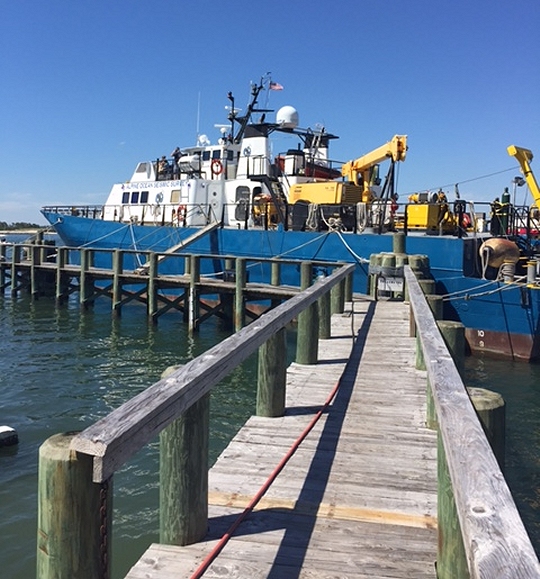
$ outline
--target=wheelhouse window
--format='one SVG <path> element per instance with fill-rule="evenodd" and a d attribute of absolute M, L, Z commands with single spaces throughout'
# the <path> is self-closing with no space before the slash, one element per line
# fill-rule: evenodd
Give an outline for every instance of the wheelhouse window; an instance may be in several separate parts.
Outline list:
<path fill-rule="evenodd" d="M 202 159 L 203 161 L 207 161 L 210 160 L 210 151 L 206 150 L 202 152 Z"/>
<path fill-rule="evenodd" d="M 212 151 L 212 159 L 220 159 L 221 157 L 221 151 L 218 149 Z"/>
<path fill-rule="evenodd" d="M 139 193 L 138 191 L 134 191 L 131 195 L 131 204 L 137 204 L 139 201 Z"/>
<path fill-rule="evenodd" d="M 147 163 L 145 162 L 140 162 L 136 169 L 136 173 L 146 173 L 147 171 Z"/>
<path fill-rule="evenodd" d="M 140 203 L 144 204 L 148 203 L 148 199 L 149 193 L 148 191 L 142 191 L 141 194 L 140 199 Z"/>
<path fill-rule="evenodd" d="M 226 151 L 227 155 L 227 160 L 229 161 L 233 161 L 234 159 L 234 151 L 232 150 L 228 150 Z"/>
<path fill-rule="evenodd" d="M 122 204 L 126 204 L 129 203 L 130 197 L 130 192 L 128 191 L 122 193 Z"/>

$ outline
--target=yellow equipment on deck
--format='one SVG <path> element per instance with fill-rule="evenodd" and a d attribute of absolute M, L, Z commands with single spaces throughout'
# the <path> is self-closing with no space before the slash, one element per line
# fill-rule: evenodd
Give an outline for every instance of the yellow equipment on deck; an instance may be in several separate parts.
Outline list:
<path fill-rule="evenodd" d="M 323 181 L 306 184 L 296 184 L 291 186 L 289 193 L 289 203 L 293 204 L 300 200 L 308 201 L 315 204 L 356 204 L 362 200 L 362 188 L 351 183 L 331 181 Z"/>
<path fill-rule="evenodd" d="M 407 137 L 403 135 L 395 135 L 390 141 L 367 154 L 343 164 L 341 172 L 346 181 L 342 182 L 330 181 L 324 181 L 296 184 L 290 187 L 288 203 L 293 204 L 300 201 L 316 204 L 326 204 L 351 205 L 360 202 L 370 203 L 375 197 L 371 187 L 379 184 L 378 173 L 378 163 L 389 159 L 395 162 L 405 160 L 407 148 Z"/>

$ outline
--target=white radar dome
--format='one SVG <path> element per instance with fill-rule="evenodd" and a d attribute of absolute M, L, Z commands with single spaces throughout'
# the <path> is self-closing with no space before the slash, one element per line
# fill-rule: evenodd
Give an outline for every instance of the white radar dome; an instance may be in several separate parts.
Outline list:
<path fill-rule="evenodd" d="M 276 117 L 276 121 L 282 128 L 286 128 L 293 129 L 297 127 L 299 123 L 299 116 L 297 110 L 293 107 L 288 105 L 284 106 L 277 111 Z"/>

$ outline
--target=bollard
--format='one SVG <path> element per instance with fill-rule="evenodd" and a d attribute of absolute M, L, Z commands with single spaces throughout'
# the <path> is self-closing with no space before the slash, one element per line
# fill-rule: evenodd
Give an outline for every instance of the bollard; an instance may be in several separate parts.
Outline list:
<path fill-rule="evenodd" d="M 179 417 L 168 425 L 160 434 L 160 542 L 165 544 L 186 545 L 199 541 L 206 535 L 208 520 L 208 454 L 210 393 L 204 395 Z M 182 366 L 171 366 L 164 371 L 161 378 L 166 378 Z"/>
<path fill-rule="evenodd" d="M 71 451 L 69 445 L 76 433 L 56 434 L 45 441 L 39 448 L 37 568 L 37 579 L 65 578 L 92 579 L 109 576 L 110 562 L 108 551 L 112 529 L 112 480 L 101 485 L 92 482 L 93 457 Z"/>

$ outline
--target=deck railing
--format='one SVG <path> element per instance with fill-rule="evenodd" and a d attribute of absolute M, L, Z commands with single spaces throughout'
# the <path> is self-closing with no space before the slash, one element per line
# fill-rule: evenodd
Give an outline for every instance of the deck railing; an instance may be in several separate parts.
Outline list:
<path fill-rule="evenodd" d="M 468 576 L 472 579 L 519 579 L 540 577 L 540 565 L 506 482 L 456 366 L 434 319 L 432 311 L 412 270 L 407 265 L 405 275 L 411 307 L 421 348 L 436 415 L 439 436 L 438 467 L 439 536 L 438 577 L 442 579 Z M 448 501 L 448 493 L 455 504 L 456 518 L 439 516 L 441 504 Z M 451 489 L 445 488 L 443 472 L 447 469 L 451 483 Z"/>
<path fill-rule="evenodd" d="M 302 292 L 288 300 L 182 367 L 177 369 L 82 432 L 55 435 L 41 446 L 39 462 L 37 578 L 44 579 L 55 577 L 108 578 L 110 565 L 108 549 L 112 518 L 111 495 L 113 474 L 131 457 L 159 434 L 160 438 L 160 540 L 165 543 L 190 544 L 203 538 L 207 531 L 208 513 L 208 469 L 209 395 L 212 389 L 237 366 L 259 348 L 259 371 L 256 413 L 263 416 L 282 416 L 285 406 L 286 356 L 286 326 L 294 319 L 298 319 L 298 330 L 296 362 L 315 365 L 318 357 L 318 338 L 328 332 L 331 313 L 343 310 L 346 277 L 352 275 L 356 265 L 345 265 L 313 284 L 313 266 L 305 261 L 301 267 Z"/>

